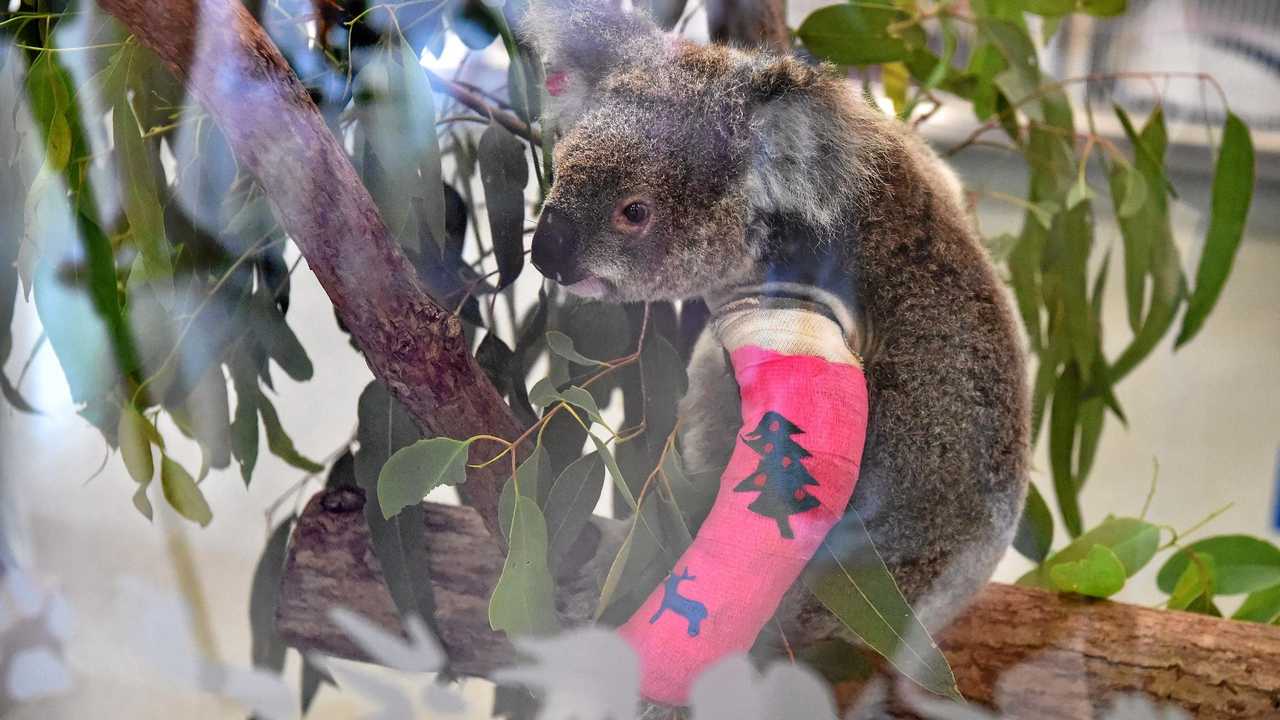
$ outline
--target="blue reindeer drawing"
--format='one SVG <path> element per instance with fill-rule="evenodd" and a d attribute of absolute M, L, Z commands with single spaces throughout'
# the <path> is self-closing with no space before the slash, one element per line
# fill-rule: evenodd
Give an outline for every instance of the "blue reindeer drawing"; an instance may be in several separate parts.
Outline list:
<path fill-rule="evenodd" d="M 686 580 L 691 581 L 696 580 L 696 576 L 689 575 L 687 566 L 678 577 L 674 572 L 670 574 L 664 584 L 664 594 L 662 602 L 659 608 L 650 619 L 650 624 L 656 623 L 663 614 L 668 609 L 686 619 L 688 623 L 688 634 L 691 638 L 699 635 L 701 622 L 707 617 L 708 613 L 705 605 L 698 601 L 679 595 L 678 588 L 679 583 Z"/>

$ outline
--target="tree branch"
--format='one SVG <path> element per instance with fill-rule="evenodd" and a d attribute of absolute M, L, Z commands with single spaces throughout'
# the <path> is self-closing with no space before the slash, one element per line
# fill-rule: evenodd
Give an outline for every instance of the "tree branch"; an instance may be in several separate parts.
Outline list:
<path fill-rule="evenodd" d="M 437 89 L 449 95 L 473 110 L 490 118 L 514 134 L 537 146 L 541 145 L 541 134 L 529 126 L 513 113 L 490 104 L 480 94 L 461 84 L 442 77 L 428 69 L 423 68 L 431 84 Z"/>
<path fill-rule="evenodd" d="M 765 47 L 779 53 L 788 54 L 791 49 L 791 36 L 786 21 L 786 0 L 708 0 L 706 7 L 710 37 L 713 41 L 745 47 Z"/>
<path fill-rule="evenodd" d="M 972 607 L 938 639 L 957 676 L 960 690 L 971 701 L 999 705 L 1010 716 L 1058 720 L 1093 718 L 1121 692 L 1140 692 L 1187 709 L 1199 718 L 1272 717 L 1280 700 L 1280 628 L 1102 601 L 1093 601 L 1020 587 L 992 583 Z M 398 629 L 399 618 L 371 549 L 358 489 L 326 491 L 312 498 L 293 532 L 277 612 L 278 631 L 287 643 L 301 649 L 361 659 L 358 649 L 328 620 L 328 609 L 339 605 L 358 611 L 385 628 Z M 483 540 L 484 530 L 475 513 L 467 508 L 425 503 L 426 549 L 437 606 L 436 622 L 454 671 L 482 677 L 516 659 L 506 637 L 489 629 L 488 596 L 504 563 L 500 550 Z M 590 624 L 601 583 L 625 535 L 624 522 L 596 517 L 574 550 L 579 555 L 561 564 L 557 608 L 564 625 Z M 852 640 L 849 631 L 808 595 L 793 597 L 779 614 L 784 636 L 795 650 L 833 639 Z M 852 682 L 835 688 L 842 706 L 852 705 L 863 685 Z"/>
<path fill-rule="evenodd" d="M 459 319 L 430 299 L 408 260 L 400 251 L 343 150 L 282 55 L 239 0 L 174 0 L 160 4 L 137 0 L 100 0 L 100 6 L 120 20 L 140 41 L 162 59 L 217 121 L 240 165 L 258 181 L 275 208 L 279 221 L 299 248 L 374 372 L 428 433 L 459 438 L 484 433 L 515 439 L 523 429 L 471 356 Z M 471 481 L 460 488 L 463 500 L 476 508 L 497 538 L 497 501 L 507 467 L 501 464 L 471 473 Z"/>

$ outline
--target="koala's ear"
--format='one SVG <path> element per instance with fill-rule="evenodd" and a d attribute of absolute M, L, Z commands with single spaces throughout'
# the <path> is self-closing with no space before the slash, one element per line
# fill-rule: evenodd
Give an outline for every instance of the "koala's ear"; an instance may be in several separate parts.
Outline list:
<path fill-rule="evenodd" d="M 624 12 L 610 0 L 533 0 L 520 24 L 522 36 L 536 48 L 548 67 L 548 89 L 555 96 L 560 85 L 571 84 L 589 87 L 624 64 L 645 64 L 665 47 L 664 35 L 649 16 L 641 12 Z"/>

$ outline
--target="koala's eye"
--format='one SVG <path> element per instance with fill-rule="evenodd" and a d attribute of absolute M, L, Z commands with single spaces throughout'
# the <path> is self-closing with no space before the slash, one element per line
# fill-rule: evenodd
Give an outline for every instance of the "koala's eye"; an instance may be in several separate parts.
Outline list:
<path fill-rule="evenodd" d="M 642 203 L 634 202 L 625 207 L 622 214 L 626 221 L 633 225 L 642 225 L 649 218 L 649 210 L 647 206 Z"/>

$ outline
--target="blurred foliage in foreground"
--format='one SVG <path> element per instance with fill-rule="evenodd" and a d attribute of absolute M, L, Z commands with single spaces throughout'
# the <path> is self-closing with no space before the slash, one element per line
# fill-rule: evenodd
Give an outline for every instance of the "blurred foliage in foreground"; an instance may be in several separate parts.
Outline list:
<path fill-rule="evenodd" d="M 0 175 L 0 325 L 0 362 L 10 357 L 15 297 L 33 301 L 45 333 L 31 353 L 47 344 L 58 358 L 79 411 L 121 455 L 135 486 L 132 504 L 149 518 L 157 491 L 182 516 L 204 525 L 213 519 L 200 487 L 232 464 L 248 484 L 263 447 L 307 475 L 365 489 L 376 551 L 401 612 L 431 617 L 432 600 L 425 562 L 415 555 L 423 528 L 416 502 L 435 486 L 463 482 L 470 444 L 494 447 L 491 462 L 512 462 L 508 442 L 491 438 L 426 438 L 377 381 L 359 397 L 356 434 L 321 463 L 298 450 L 282 425 L 271 397 L 280 372 L 296 383 L 312 379 L 312 361 L 288 323 L 291 272 L 286 238 L 255 181 L 239 171 L 219 130 L 152 55 L 91 5 L 23 1 L 0 13 L 0 60 L 7 75 L 21 78 L 25 103 L 2 120 L 13 137 L 12 171 Z M 619 514 L 631 529 L 602 589 L 598 615 L 607 622 L 626 618 L 689 542 L 710 502 L 706 483 L 686 476 L 673 441 L 690 335 L 701 319 L 696 304 L 620 307 L 542 294 L 533 306 L 518 306 L 512 285 L 524 269 L 524 241 L 534 208 L 552 180 L 551 137 L 535 134 L 543 93 L 542 66 L 509 30 L 523 8 L 465 0 L 431 0 L 390 5 L 320 1 L 313 25 L 310 3 L 285 0 L 248 3 L 307 86 L 428 289 L 463 319 L 480 364 L 534 434 L 538 449 L 513 473 L 502 504 L 511 553 L 491 604 L 491 624 L 514 634 L 554 632 L 553 571 L 584 527 L 608 479 Z M 1215 305 L 1240 244 L 1253 186 L 1253 152 L 1248 130 L 1229 110 L 1218 137 L 1208 228 L 1194 277 L 1185 276 L 1171 227 L 1166 124 L 1159 106 L 1138 124 L 1115 106 L 1124 139 L 1100 135 L 1091 112 L 1072 108 L 1065 90 L 1084 78 L 1047 78 L 1036 52 L 1071 12 L 1107 17 L 1125 13 L 1125 0 L 974 0 L 968 3 L 883 0 L 822 7 L 795 29 L 797 50 L 841 66 L 875 69 L 903 122 L 925 123 L 942 100 L 970 105 L 979 127 L 952 153 L 993 141 L 1025 160 L 1030 182 L 1024 197 L 1000 196 L 1026 211 L 1020 233 L 985 239 L 1012 287 L 1035 359 L 1034 431 L 1047 436 L 1054 495 L 1070 543 L 1053 552 L 1054 518 L 1040 492 L 1033 493 L 1015 546 L 1039 565 L 1022 582 L 1100 597 L 1113 595 L 1161 550 L 1175 550 L 1157 577 L 1171 607 L 1217 614 L 1216 595 L 1249 594 L 1235 617 L 1267 623 L 1280 618 L 1280 550 L 1258 539 L 1227 535 L 1183 546 L 1180 535 L 1139 518 L 1107 518 L 1087 531 L 1077 503 L 1108 415 L 1126 421 L 1113 389 L 1177 327 L 1176 347 L 1192 341 Z M 912 615 L 868 543 L 834 572 L 805 582 L 847 625 L 888 658 L 915 657 L 903 670 L 930 690 L 955 693 L 949 667 Z M 279 670 L 285 658 L 270 621 L 291 516 L 276 527 L 255 575 L 252 608 L 256 664 Z M 504 83 L 479 88 L 436 76 L 418 63 L 456 39 L 473 51 L 499 44 L 510 60 Z M 1131 338 L 1118 353 L 1103 348 L 1102 303 L 1113 252 L 1094 230 L 1100 212 L 1115 217 Z M 194 472 L 170 458 L 161 415 L 200 447 L 203 461 Z M 0 372 L 0 389 L 14 408 L 35 413 L 15 381 Z M 680 1 L 653 4 L 658 20 L 674 28 L 686 10 Z M 308 700 L 321 676 L 308 664 L 302 685 Z M 610 403 L 621 403 L 622 427 L 604 421 Z M 510 112 L 520 123 L 498 124 L 484 108 Z M 1106 188 L 1087 182 L 1090 164 L 1105 171 Z M 282 501 L 302 496 L 302 481 Z M 535 365 L 548 371 L 530 385 Z"/>

